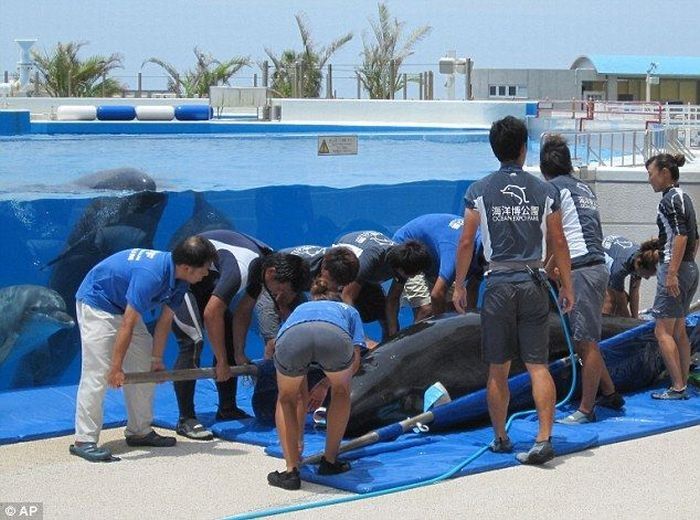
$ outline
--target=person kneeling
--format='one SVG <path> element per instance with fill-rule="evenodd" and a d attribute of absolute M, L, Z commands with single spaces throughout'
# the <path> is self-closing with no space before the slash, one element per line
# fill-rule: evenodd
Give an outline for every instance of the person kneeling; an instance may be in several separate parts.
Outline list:
<path fill-rule="evenodd" d="M 301 482 L 298 470 L 303 449 L 303 435 L 306 407 L 300 388 L 312 363 L 317 364 L 327 376 L 331 387 L 331 401 L 327 418 L 327 432 L 325 450 L 318 471 L 321 475 L 337 474 L 350 470 L 350 464 L 336 459 L 350 413 L 350 385 L 355 357 L 355 346 L 364 346 L 364 332 L 358 310 L 340 301 L 339 293 L 330 292 L 325 280 L 317 279 L 311 289 L 312 301 L 301 304 L 294 310 L 281 328 L 277 336 L 274 360 L 277 371 L 278 397 L 276 412 L 276 424 L 286 464 L 286 472 L 275 471 L 268 474 L 268 484 L 290 490 L 300 489 Z"/>

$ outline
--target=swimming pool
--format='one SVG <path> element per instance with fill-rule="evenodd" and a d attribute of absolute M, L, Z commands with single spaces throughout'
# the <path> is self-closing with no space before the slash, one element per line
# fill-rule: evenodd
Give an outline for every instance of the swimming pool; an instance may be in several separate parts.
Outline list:
<path fill-rule="evenodd" d="M 76 188 L 69 183 L 81 175 L 100 170 L 127 166 L 141 169 L 153 177 L 161 190 L 182 191 L 235 190 L 298 184 L 344 188 L 368 184 L 393 184 L 431 179 L 455 181 L 478 178 L 498 167 L 489 147 L 486 132 L 453 132 L 422 134 L 408 132 L 391 134 L 358 134 L 358 154 L 353 156 L 317 156 L 317 135 L 143 135 L 43 136 L 0 138 L 0 197 L 11 198 L 33 193 L 48 194 L 76 192 Z"/>
<path fill-rule="evenodd" d="M 27 284 L 43 292 L 48 287 L 58 292 L 71 313 L 74 306 L 73 295 L 83 277 L 93 265 L 116 250 L 132 247 L 167 249 L 180 237 L 206 229 L 229 228 L 248 233 L 277 248 L 303 244 L 329 245 L 342 233 L 366 229 L 377 230 L 391 236 L 400 226 L 420 214 L 444 212 L 462 214 L 462 199 L 468 184 L 498 167 L 484 132 L 433 132 L 359 133 L 357 156 L 318 157 L 318 135 L 73 135 L 0 138 L 0 216 L 6 247 L 0 249 L 0 312 L 16 311 L 14 318 L 1 325 L 17 339 L 0 357 L 0 390 L 54 384 L 72 384 L 78 381 L 80 366 L 78 333 L 75 327 L 57 325 L 33 314 L 31 303 L 20 298 L 28 291 L 15 287 Z M 154 178 L 158 191 L 133 193 L 89 190 L 74 183 L 79 177 L 96 171 L 122 167 L 138 168 Z M 252 358 L 261 356 L 262 344 L 254 332 L 249 333 L 247 352 Z M 177 351 L 172 338 L 165 357 L 171 361 Z M 369 333 L 378 336 L 378 328 L 369 327 Z"/>

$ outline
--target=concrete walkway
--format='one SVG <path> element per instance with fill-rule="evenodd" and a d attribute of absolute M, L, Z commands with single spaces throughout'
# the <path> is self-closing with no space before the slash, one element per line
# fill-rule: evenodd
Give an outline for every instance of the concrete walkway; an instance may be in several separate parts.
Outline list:
<path fill-rule="evenodd" d="M 213 519 L 264 508 L 323 500 L 348 493 L 303 482 L 301 491 L 291 492 L 269 487 L 266 482 L 266 473 L 282 467 L 282 461 L 265 456 L 261 448 L 218 440 L 202 444 L 179 438 L 176 448 L 148 450 L 126 447 L 121 429 L 103 431 L 102 439 L 123 461 L 107 464 L 92 464 L 67 454 L 71 436 L 0 447 L 0 502 L 17 501 L 43 502 L 45 519 Z M 519 466 L 456 479 L 418 490 L 287 515 L 293 518 L 421 519 L 428 518 L 509 518 L 631 519 L 644 518 L 671 518 L 677 520 L 698 518 L 700 486 L 700 430 L 700 426 L 598 448 L 557 458 L 545 468 Z"/>

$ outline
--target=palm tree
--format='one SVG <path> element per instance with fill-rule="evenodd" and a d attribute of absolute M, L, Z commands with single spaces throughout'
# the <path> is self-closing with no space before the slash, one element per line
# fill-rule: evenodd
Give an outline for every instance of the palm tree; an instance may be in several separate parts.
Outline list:
<path fill-rule="evenodd" d="M 276 56 L 270 49 L 265 48 L 265 52 L 273 63 L 275 70 L 272 75 L 272 89 L 279 95 L 283 97 L 291 97 L 293 92 L 292 83 L 296 74 L 295 70 L 296 64 L 300 64 L 301 70 L 301 80 L 302 90 L 299 94 L 303 97 L 319 97 L 321 89 L 322 77 L 322 70 L 330 57 L 340 48 L 353 38 L 353 34 L 350 32 L 338 38 L 325 47 L 318 49 L 311 36 L 306 17 L 303 13 L 298 13 L 295 17 L 302 42 L 302 50 L 298 52 L 290 49 L 284 51 L 280 56 Z"/>
<path fill-rule="evenodd" d="M 378 7 L 378 20 L 369 20 L 373 35 L 377 42 L 369 42 L 363 32 L 363 50 L 362 54 L 363 62 L 358 72 L 361 81 L 372 99 L 390 99 L 395 92 L 403 88 L 403 81 L 398 71 L 404 60 L 413 53 L 413 47 L 431 32 L 431 26 L 425 25 L 412 31 L 403 44 L 400 44 L 401 36 L 405 23 L 399 22 L 396 18 L 392 21 L 386 4 L 379 2 Z"/>
<path fill-rule="evenodd" d="M 168 75 L 168 89 L 179 97 L 208 97 L 209 86 L 222 85 L 229 85 L 230 78 L 242 68 L 250 65 L 250 59 L 246 57 L 234 57 L 226 61 L 221 61 L 195 47 L 193 51 L 196 57 L 196 63 L 194 68 L 180 73 L 174 66 L 163 60 L 153 57 L 146 60 L 142 63 L 142 67 L 147 63 L 153 63 L 163 68 Z"/>
<path fill-rule="evenodd" d="M 38 87 L 51 97 L 78 97 L 113 96 L 120 93 L 125 87 L 116 80 L 108 77 L 109 73 L 117 68 L 123 68 L 122 56 L 116 53 L 106 57 L 97 55 L 90 57 L 83 61 L 78 58 L 77 53 L 89 42 L 73 42 L 63 43 L 59 42 L 51 54 L 45 51 L 41 54 L 32 50 L 32 57 L 39 74 L 39 83 Z"/>

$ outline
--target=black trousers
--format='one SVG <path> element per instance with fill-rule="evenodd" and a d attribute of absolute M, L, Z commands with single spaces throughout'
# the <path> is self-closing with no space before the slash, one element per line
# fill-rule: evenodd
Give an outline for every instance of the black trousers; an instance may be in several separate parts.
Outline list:
<path fill-rule="evenodd" d="M 206 303 L 203 298 L 196 298 L 192 292 L 188 292 L 182 304 L 175 314 L 172 328 L 178 341 L 179 353 L 175 365 L 176 370 L 200 367 L 201 354 L 204 342 L 204 325 L 203 314 Z M 173 383 L 178 404 L 180 420 L 184 420 L 196 417 L 194 399 L 196 380 L 190 381 L 178 381 Z M 219 399 L 219 411 L 224 412 L 236 408 L 237 380 L 235 377 L 224 382 L 216 382 Z M 225 327 L 225 343 L 228 365 L 234 365 L 232 313 L 227 309 L 224 315 Z"/>

